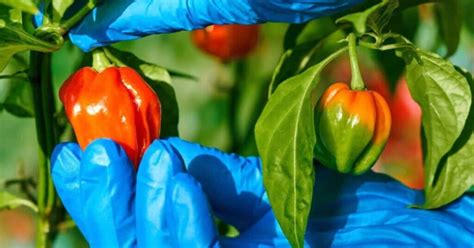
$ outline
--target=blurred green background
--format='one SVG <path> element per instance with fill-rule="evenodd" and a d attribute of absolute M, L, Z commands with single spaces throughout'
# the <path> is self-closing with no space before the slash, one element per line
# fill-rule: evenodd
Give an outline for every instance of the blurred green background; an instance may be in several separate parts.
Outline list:
<path fill-rule="evenodd" d="M 258 48 L 244 61 L 224 64 L 198 50 L 191 42 L 189 32 L 151 36 L 136 41 L 124 42 L 115 45 L 116 48 L 132 52 L 142 59 L 168 68 L 195 76 L 198 81 L 180 78 L 173 78 L 173 84 L 178 98 L 180 119 L 179 126 L 180 136 L 184 139 L 229 151 L 236 148 L 229 131 L 229 116 L 236 114 L 237 136 L 240 142 L 238 152 L 244 155 L 257 155 L 252 136 L 254 122 L 266 98 L 267 88 L 276 65 L 282 52 L 284 34 L 288 24 L 264 24 Z M 37 153 L 34 120 L 30 118 L 17 118 L 4 111 L 0 115 L 0 186 L 8 179 L 22 177 L 35 177 Z M 20 210 L 0 212 L 0 247 L 32 247 L 34 234 L 34 216 L 27 210 Z M 69 44 L 54 54 L 53 61 L 54 84 L 57 90 L 65 79 L 78 68 L 82 56 L 80 50 Z M 416 29 L 415 43 L 423 48 L 436 51 L 443 55 L 443 48 L 439 41 L 433 18 L 425 18 Z M 466 26 L 463 30 L 460 48 L 451 59 L 457 64 L 474 72 L 474 35 Z M 56 247 L 82 247 L 87 246 L 76 229 L 71 230 L 60 234 Z M 237 79 L 239 86 L 239 93 L 238 113 L 231 113 L 229 109 L 229 102 L 232 97 L 230 90 L 235 82 L 234 71 L 238 67 L 241 71 Z M 0 103 L 5 98 L 11 83 L 0 79 Z M 13 62 L 4 73 L 15 71 L 22 67 L 19 63 Z M 365 54 L 364 58 L 367 64 L 374 64 L 371 54 Z M 328 82 L 332 79 L 328 76 L 322 79 Z M 166 118 L 165 112 L 162 118 Z"/>

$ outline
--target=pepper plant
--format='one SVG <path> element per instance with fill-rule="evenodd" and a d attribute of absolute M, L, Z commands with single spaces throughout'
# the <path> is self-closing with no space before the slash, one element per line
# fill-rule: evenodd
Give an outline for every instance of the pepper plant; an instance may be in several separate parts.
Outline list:
<path fill-rule="evenodd" d="M 318 96 L 324 92 L 321 76 L 328 65 L 337 58 L 348 53 L 351 61 L 352 89 L 368 94 L 358 62 L 362 54 L 371 54 L 382 69 L 394 88 L 405 71 L 410 93 L 422 110 L 422 127 L 425 203 L 406 207 L 435 209 L 450 203 L 469 190 L 474 183 L 474 107 L 472 103 L 474 84 L 471 73 L 453 64 L 448 58 L 457 52 L 463 22 L 470 28 L 474 27 L 471 18 L 462 18 L 464 0 L 367 0 L 363 4 L 338 14 L 304 23 L 289 25 L 283 41 L 284 50 L 268 84 L 268 95 L 258 96 L 263 107 L 254 109 L 255 118 L 250 118 L 247 125 L 256 129 L 239 139 L 234 111 L 229 115 L 231 143 L 231 151 L 239 152 L 245 144 L 255 142 L 263 163 L 264 182 L 275 216 L 293 247 L 303 247 L 304 234 L 313 197 L 313 190 L 316 170 L 315 163 L 321 163 L 345 173 L 363 173 L 377 160 L 386 142 L 389 123 L 385 107 L 380 100 L 366 99 L 373 102 L 376 115 L 366 115 L 372 122 L 388 122 L 382 125 L 372 123 L 369 136 L 373 134 L 373 139 L 359 135 L 340 135 L 338 128 L 348 132 L 354 131 L 337 122 L 337 113 L 318 103 Z M 50 175 L 50 158 L 54 148 L 60 141 L 75 139 L 65 118 L 71 111 L 70 106 L 58 106 L 52 80 L 52 54 L 69 43 L 66 33 L 96 6 L 100 4 L 99 0 L 89 0 L 82 5 L 72 0 L 0 0 L 0 73 L 12 62 L 24 64 L 26 69 L 0 74 L 0 80 L 15 80 L 15 85 L 8 91 L 6 99 L 0 103 L 0 110 L 21 117 L 34 117 L 38 147 L 37 177 L 14 179 L 0 186 L 0 210 L 25 206 L 37 214 L 36 247 L 51 247 L 60 229 L 72 224 L 56 195 Z M 131 53 L 109 46 L 83 55 L 81 66 L 92 66 L 97 69 L 111 66 L 130 67 L 154 90 L 160 101 L 162 114 L 160 137 L 178 136 L 178 102 L 171 81 L 172 77 L 194 78 L 185 73 L 177 72 L 143 60 Z M 435 9 L 443 49 L 436 53 L 416 46 L 414 40 L 414 22 L 407 17 L 418 6 L 427 4 Z M 234 110 L 238 108 L 236 96 L 242 96 L 243 86 L 237 83 L 231 87 L 230 105 Z M 203 31 L 193 34 L 202 49 L 216 55 L 214 46 L 207 46 Z M 338 161 L 346 158 L 345 165 L 360 161 L 364 152 L 363 170 L 354 171 L 352 167 L 340 169 Z M 235 64 L 235 82 L 242 77 L 242 60 Z M 19 185 L 23 195 L 12 194 L 10 185 Z M 356 104 L 354 112 L 368 111 L 364 104 Z M 243 52 L 234 56 L 226 55 L 224 62 L 243 56 Z M 358 146 L 357 154 L 347 154 L 354 146 Z M 247 53 L 251 48 L 245 46 L 243 50 Z M 76 133 L 77 139 L 81 141 L 81 135 Z"/>

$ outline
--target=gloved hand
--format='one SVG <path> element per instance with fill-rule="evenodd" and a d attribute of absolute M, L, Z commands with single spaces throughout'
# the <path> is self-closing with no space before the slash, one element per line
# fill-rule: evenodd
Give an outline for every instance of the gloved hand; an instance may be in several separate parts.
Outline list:
<path fill-rule="evenodd" d="M 53 153 L 52 164 L 52 176 L 59 195 L 67 209 L 92 247 L 162 247 L 207 247 L 211 246 L 234 247 L 289 247 L 289 242 L 284 237 L 271 209 L 263 186 L 260 160 L 255 157 L 244 158 L 174 138 L 157 140 L 148 149 L 143 158 L 136 176 L 123 149 L 110 140 L 98 140 L 89 145 L 83 153 L 76 143 L 59 144 Z M 474 206 L 474 197 L 468 194 L 446 207 L 435 211 L 412 209 L 406 207 L 422 200 L 422 193 L 409 189 L 388 177 L 370 172 L 361 176 L 342 175 L 322 167 L 317 170 L 313 205 L 306 235 L 305 246 L 310 247 L 381 245 L 386 246 L 402 246 L 469 247 L 474 244 L 474 221 L 472 217 Z M 237 228 L 241 234 L 235 238 L 219 237 L 213 224 L 211 213 Z"/>
<path fill-rule="evenodd" d="M 365 0 L 237 0 L 120 0 L 118 1 L 105 1 L 95 9 L 78 25 L 70 33 L 71 41 L 85 51 L 89 51 L 96 47 L 103 46 L 114 42 L 134 39 L 151 34 L 166 33 L 184 30 L 191 30 L 201 28 L 213 24 L 255 24 L 269 21 L 298 23 L 334 13 L 359 3 Z"/>

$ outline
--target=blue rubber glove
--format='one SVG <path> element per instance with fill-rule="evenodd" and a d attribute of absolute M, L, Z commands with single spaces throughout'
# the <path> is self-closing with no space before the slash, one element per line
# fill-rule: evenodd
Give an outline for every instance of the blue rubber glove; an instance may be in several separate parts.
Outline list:
<path fill-rule="evenodd" d="M 156 141 L 150 146 L 142 160 L 136 179 L 131 165 L 122 149 L 110 140 L 99 140 L 89 145 L 83 154 L 77 145 L 71 143 L 59 145 L 53 154 L 52 167 L 53 179 L 63 203 L 92 247 L 128 247 L 137 245 L 141 247 L 260 247 L 289 246 L 270 208 L 267 196 L 263 187 L 260 160 L 254 157 L 248 158 L 225 154 L 217 150 L 186 142 L 176 138 Z M 358 177 L 339 174 L 321 167 L 316 175 L 315 195 L 304 246 L 311 247 L 378 245 L 389 246 L 425 246 L 448 247 L 452 246 L 469 247 L 474 244 L 474 221 L 471 215 L 474 210 L 474 197 L 467 195 L 446 207 L 435 211 L 411 209 L 406 206 L 422 200 L 422 193 L 409 189 L 385 176 L 369 173 Z M 218 237 L 212 222 L 211 209 L 214 214 L 225 222 L 233 225 L 241 232 L 237 238 Z"/>
<path fill-rule="evenodd" d="M 253 24 L 271 21 L 295 23 L 299 23 L 340 11 L 365 0 L 226 0 L 111 0 L 105 1 L 95 9 L 78 25 L 70 33 L 71 41 L 85 51 L 89 51 L 96 47 L 107 45 L 114 42 L 134 39 L 151 34 L 166 33 L 184 30 L 191 30 L 201 28 L 213 24 Z"/>

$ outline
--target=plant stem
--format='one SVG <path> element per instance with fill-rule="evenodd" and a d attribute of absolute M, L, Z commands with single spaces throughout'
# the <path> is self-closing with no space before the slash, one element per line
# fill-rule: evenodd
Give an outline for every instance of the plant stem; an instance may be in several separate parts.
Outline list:
<path fill-rule="evenodd" d="M 98 1 L 96 0 L 89 0 L 87 4 L 77 12 L 70 18 L 64 22 L 60 25 L 61 29 L 61 31 L 63 35 L 68 32 L 70 28 L 74 26 L 86 16 L 90 11 L 96 7 Z"/>
<path fill-rule="evenodd" d="M 359 66 L 357 58 L 357 42 L 356 37 L 354 33 L 350 33 L 348 37 L 349 55 L 350 56 L 351 68 L 352 77 L 351 84 L 351 89 L 354 90 L 365 90 L 365 85 L 363 81 L 362 76 L 360 72 Z"/>
<path fill-rule="evenodd" d="M 238 127 L 238 116 L 239 112 L 238 110 L 239 104 L 238 106 L 243 80 L 244 80 L 245 62 L 244 60 L 239 60 L 235 62 L 233 73 L 233 78 L 234 82 L 229 92 L 229 131 L 231 142 L 231 146 L 230 150 L 235 153 L 239 152 L 239 150 L 241 145 L 241 141 L 239 136 Z"/>
<path fill-rule="evenodd" d="M 51 54 L 35 52 L 30 52 L 30 80 L 33 90 L 36 131 L 39 149 L 38 158 L 38 195 L 37 200 L 38 212 L 36 242 L 36 247 L 43 248 L 50 247 L 52 242 L 51 221 L 51 215 L 54 211 L 55 201 L 56 198 L 54 188 L 50 176 L 50 166 L 49 157 L 53 149 L 57 142 L 57 138 L 54 117 L 55 107 L 51 76 Z"/>
<path fill-rule="evenodd" d="M 103 49 L 102 48 L 98 48 L 94 50 L 93 51 L 93 68 L 97 71 L 99 72 L 112 65 Z"/>

